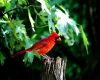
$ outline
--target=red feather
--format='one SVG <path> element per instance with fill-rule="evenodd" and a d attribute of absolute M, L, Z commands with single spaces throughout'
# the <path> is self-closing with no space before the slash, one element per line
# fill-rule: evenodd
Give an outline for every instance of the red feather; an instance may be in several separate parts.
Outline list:
<path fill-rule="evenodd" d="M 30 52 L 33 51 L 38 54 L 43 55 L 44 55 L 50 51 L 54 46 L 56 43 L 56 39 L 60 40 L 60 39 L 59 35 L 55 32 L 52 32 L 52 34 L 46 38 L 43 39 L 35 43 L 32 47 L 25 50 L 23 50 L 15 54 L 15 56 L 22 54 L 26 52 Z"/>

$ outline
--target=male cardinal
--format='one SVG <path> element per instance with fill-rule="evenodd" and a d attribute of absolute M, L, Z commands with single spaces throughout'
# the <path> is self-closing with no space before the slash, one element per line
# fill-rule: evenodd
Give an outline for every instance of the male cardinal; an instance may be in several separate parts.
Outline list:
<path fill-rule="evenodd" d="M 15 56 L 22 54 L 26 52 L 29 52 L 34 51 L 36 53 L 41 55 L 45 55 L 47 53 L 53 48 L 56 43 L 56 41 L 60 41 L 61 39 L 57 33 L 56 32 L 52 32 L 51 35 L 37 42 L 31 47 L 25 50 L 23 50 L 15 54 Z"/>

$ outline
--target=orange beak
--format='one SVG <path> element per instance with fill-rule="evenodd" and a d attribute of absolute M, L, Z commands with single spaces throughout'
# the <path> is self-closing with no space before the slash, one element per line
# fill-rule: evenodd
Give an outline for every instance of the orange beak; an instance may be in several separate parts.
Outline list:
<path fill-rule="evenodd" d="M 61 38 L 59 37 L 57 37 L 57 41 L 61 41 Z"/>

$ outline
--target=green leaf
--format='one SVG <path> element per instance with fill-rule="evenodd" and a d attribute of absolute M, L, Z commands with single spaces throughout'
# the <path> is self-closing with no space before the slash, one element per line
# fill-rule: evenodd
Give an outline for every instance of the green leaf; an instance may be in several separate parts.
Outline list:
<path fill-rule="evenodd" d="M 86 49 L 88 55 L 88 49 L 89 43 L 85 33 L 83 30 L 82 25 L 80 25 L 80 30 L 82 37 L 84 45 Z"/>
<path fill-rule="evenodd" d="M 62 29 L 63 31 L 59 31 L 63 33 L 63 31 L 65 32 L 66 30 L 69 29 L 70 26 L 74 31 L 76 33 L 77 36 L 79 34 L 79 29 L 77 28 L 76 23 L 74 20 L 69 17 L 69 14 L 68 11 L 65 11 L 65 13 L 61 11 L 60 9 L 56 9 L 55 15 L 56 15 L 56 17 L 58 17 L 60 19 L 57 21 L 57 28 L 60 30 Z M 68 35 L 66 34 L 66 36 Z M 64 34 L 65 35 L 65 34 Z M 67 38 L 68 38 L 68 37 Z"/>
<path fill-rule="evenodd" d="M 4 60 L 7 58 L 2 54 L 4 53 L 0 52 L 0 62 L 2 66 L 4 64 Z"/>
<path fill-rule="evenodd" d="M 9 11 L 11 8 L 11 3 L 6 3 L 5 6 L 6 7 L 5 11 Z"/>
<path fill-rule="evenodd" d="M 55 31 L 55 28 L 54 23 L 52 18 L 53 18 L 52 14 L 50 15 L 48 15 L 48 20 L 49 30 L 50 32 Z"/>
<path fill-rule="evenodd" d="M 28 66 L 30 66 L 31 65 L 33 61 L 35 56 L 40 59 L 41 59 L 41 55 L 38 54 L 34 52 L 27 52 L 24 57 L 23 62 Z"/>
<path fill-rule="evenodd" d="M 48 3 L 52 6 L 56 5 L 62 2 L 64 0 L 46 0 L 50 2 Z"/>
<path fill-rule="evenodd" d="M 5 2 L 4 0 L 0 0 L 0 7 L 4 6 Z"/>
<path fill-rule="evenodd" d="M 23 61 L 26 63 L 32 63 L 34 58 L 34 56 L 33 52 L 27 52 L 27 54 L 25 54 Z"/>
<path fill-rule="evenodd" d="M 48 13 L 49 15 L 50 13 L 49 6 L 50 8 L 50 6 L 48 2 L 46 1 L 48 0 L 36 0 L 41 3 L 41 6 L 43 11 Z"/>
<path fill-rule="evenodd" d="M 48 8 L 52 8 L 51 7 L 56 5 L 62 2 L 64 0 L 37 0 L 40 1 L 43 5 L 45 2 L 45 4 Z"/>
<path fill-rule="evenodd" d="M 0 20 L 0 23 L 10 23 L 10 21 Z"/>
<path fill-rule="evenodd" d="M 18 4 L 23 5 L 23 4 L 26 5 L 27 3 L 27 1 L 25 0 L 17 0 L 18 2 Z"/>
<path fill-rule="evenodd" d="M 28 10 L 28 14 L 31 25 L 32 27 L 32 29 L 35 33 L 34 24 L 35 23 L 32 17 L 29 9 Z"/>

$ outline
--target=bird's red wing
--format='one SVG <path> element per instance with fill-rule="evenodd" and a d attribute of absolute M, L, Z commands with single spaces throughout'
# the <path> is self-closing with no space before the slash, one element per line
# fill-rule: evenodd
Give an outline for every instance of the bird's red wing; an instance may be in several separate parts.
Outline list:
<path fill-rule="evenodd" d="M 48 43 L 48 42 L 41 40 L 43 41 L 41 41 L 37 43 L 32 47 L 34 52 L 39 53 L 41 51 L 42 51 L 47 47 Z"/>

